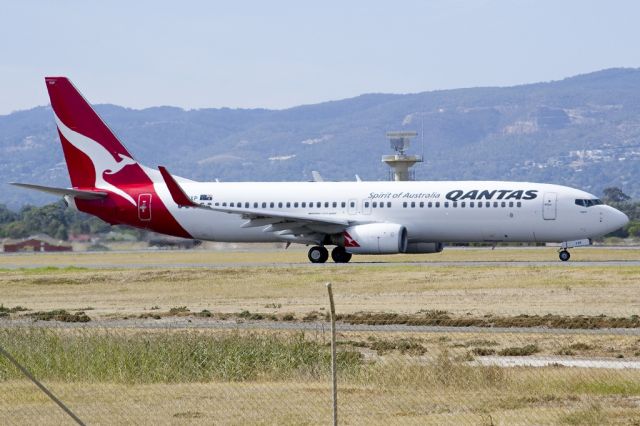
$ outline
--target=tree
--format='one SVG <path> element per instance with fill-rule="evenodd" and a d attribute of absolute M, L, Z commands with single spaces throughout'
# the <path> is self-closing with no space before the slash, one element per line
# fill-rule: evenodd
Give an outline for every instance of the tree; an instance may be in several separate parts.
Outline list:
<path fill-rule="evenodd" d="M 605 202 L 609 203 L 613 202 L 618 203 L 628 201 L 631 197 L 624 193 L 620 188 L 616 187 L 608 187 L 603 190 L 603 198 Z"/>

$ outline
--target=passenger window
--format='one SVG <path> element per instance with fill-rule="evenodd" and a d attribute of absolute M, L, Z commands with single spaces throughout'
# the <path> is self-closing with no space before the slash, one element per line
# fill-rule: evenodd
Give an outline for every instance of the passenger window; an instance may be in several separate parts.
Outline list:
<path fill-rule="evenodd" d="M 232 201 L 230 204 L 230 207 L 234 207 L 234 203 Z"/>
<path fill-rule="evenodd" d="M 294 208 L 298 208 L 299 203 L 298 202 L 294 202 Z"/>
<path fill-rule="evenodd" d="M 368 208 L 369 206 L 369 202 L 365 202 L 364 205 L 365 208 Z"/>
<path fill-rule="evenodd" d="M 509 203 L 509 207 L 512 208 L 513 208 L 514 204 L 511 200 Z"/>
<path fill-rule="evenodd" d="M 517 203 L 517 207 L 519 208 L 523 205 L 522 204 L 519 200 Z"/>
<path fill-rule="evenodd" d="M 424 202 L 420 202 L 419 205 L 420 208 L 424 208 Z"/>
<path fill-rule="evenodd" d="M 306 202 L 302 202 L 301 205 L 302 208 L 305 208 L 306 206 Z"/>
<path fill-rule="evenodd" d="M 254 202 L 254 206 L 252 207 L 257 208 L 258 208 L 258 203 L 256 202 Z"/>
<path fill-rule="evenodd" d="M 478 208 L 482 208 L 483 207 L 483 203 L 482 202 L 478 202 Z"/>
<path fill-rule="evenodd" d="M 333 208 L 336 208 L 337 206 L 337 202 L 333 202 L 332 205 Z"/>
<path fill-rule="evenodd" d="M 436 202 L 435 205 L 436 208 L 439 208 L 440 206 L 440 202 Z"/>
<path fill-rule="evenodd" d="M 495 203 L 494 201 L 493 207 L 496 208 L 497 208 L 499 203 L 496 201 Z"/>
<path fill-rule="evenodd" d="M 377 208 L 377 202 L 372 202 L 372 206 L 373 208 Z"/>
<path fill-rule="evenodd" d="M 281 202 L 278 203 L 278 208 L 282 208 L 283 207 L 283 203 Z"/>
<path fill-rule="evenodd" d="M 491 208 L 491 203 L 487 201 L 485 204 L 485 207 L 489 208 L 490 206 Z"/>
<path fill-rule="evenodd" d="M 403 208 L 406 208 L 407 206 L 407 202 L 403 202 Z"/>
<path fill-rule="evenodd" d="M 452 204 L 453 208 L 457 208 L 457 202 L 453 202 L 453 206 Z"/>
<path fill-rule="evenodd" d="M 316 205 L 317 208 L 321 208 L 322 203 L 321 202 L 317 202 Z"/>
<path fill-rule="evenodd" d="M 346 207 L 346 202 L 341 202 L 341 207 L 344 208 Z"/>
<path fill-rule="evenodd" d="M 224 207 L 226 207 L 227 203 L 226 205 L 226 202 L 223 202 L 222 205 Z"/>
<path fill-rule="evenodd" d="M 501 207 L 504 207 L 502 208 L 506 207 L 506 202 L 504 201 L 501 202 Z"/>
<path fill-rule="evenodd" d="M 461 208 L 465 208 L 466 204 L 465 202 L 461 202 Z"/>
<path fill-rule="evenodd" d="M 220 204 L 221 203 L 217 202 L 216 201 L 215 206 L 219 206 Z"/>
<path fill-rule="evenodd" d="M 411 202 L 411 207 L 414 208 L 415 208 L 415 202 Z"/>
<path fill-rule="evenodd" d="M 387 202 L 387 207 L 390 208 L 391 208 L 392 205 L 391 202 Z"/>
<path fill-rule="evenodd" d="M 328 208 L 329 206 L 329 202 L 325 202 L 324 206 L 326 207 L 324 208 Z"/>
<path fill-rule="evenodd" d="M 274 202 L 270 202 L 270 208 L 274 208 L 275 205 Z"/>
<path fill-rule="evenodd" d="M 379 206 L 380 208 L 384 208 L 384 202 L 380 202 Z"/>
<path fill-rule="evenodd" d="M 470 208 L 473 208 L 474 206 L 474 202 L 470 202 L 469 204 Z"/>
<path fill-rule="evenodd" d="M 262 208 L 266 208 L 267 207 L 267 203 L 265 202 L 262 203 Z"/>
<path fill-rule="evenodd" d="M 444 207 L 447 208 L 449 207 L 449 202 L 444 202 Z"/>
<path fill-rule="evenodd" d="M 291 203 L 290 202 L 286 202 L 286 208 L 290 208 L 291 207 Z"/>
<path fill-rule="evenodd" d="M 427 206 L 428 208 L 432 208 L 433 206 L 432 202 L 428 202 Z"/>
<path fill-rule="evenodd" d="M 353 202 L 350 202 L 350 207 L 353 208 L 355 207 L 355 202 L 351 201 Z"/>

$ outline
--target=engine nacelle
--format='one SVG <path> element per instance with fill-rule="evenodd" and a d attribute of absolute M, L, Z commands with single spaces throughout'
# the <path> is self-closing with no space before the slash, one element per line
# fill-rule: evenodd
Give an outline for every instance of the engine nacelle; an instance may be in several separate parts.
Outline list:
<path fill-rule="evenodd" d="M 406 253 L 421 253 L 425 254 L 432 253 L 437 253 L 442 252 L 444 247 L 442 242 L 436 242 L 434 243 L 409 243 L 407 247 Z"/>
<path fill-rule="evenodd" d="M 347 252 L 358 254 L 389 254 L 402 253 L 406 251 L 408 243 L 406 228 L 401 225 L 389 223 L 373 223 L 353 226 L 345 230 L 340 237 L 341 240 L 340 245 L 344 246 Z"/>

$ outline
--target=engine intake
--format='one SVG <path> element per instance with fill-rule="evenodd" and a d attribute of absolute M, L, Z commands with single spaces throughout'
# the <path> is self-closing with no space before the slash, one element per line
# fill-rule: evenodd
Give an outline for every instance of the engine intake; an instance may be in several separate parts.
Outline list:
<path fill-rule="evenodd" d="M 373 224 L 356 225 L 345 230 L 339 237 L 337 243 L 345 247 L 347 252 L 357 254 L 387 254 L 404 253 L 407 249 L 408 243 L 407 232 L 405 227 L 401 225 L 389 223 L 371 223 Z"/>

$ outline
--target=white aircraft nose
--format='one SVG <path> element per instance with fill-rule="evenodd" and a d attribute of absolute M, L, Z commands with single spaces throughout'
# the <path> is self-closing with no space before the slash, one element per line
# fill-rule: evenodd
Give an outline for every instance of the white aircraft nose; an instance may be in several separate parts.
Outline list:
<path fill-rule="evenodd" d="M 629 220 L 628 216 L 624 213 L 616 209 L 612 208 L 611 211 L 612 209 L 610 216 L 610 222 L 613 228 L 615 229 L 612 230 L 616 230 L 620 228 L 625 226 L 629 221 Z"/>

